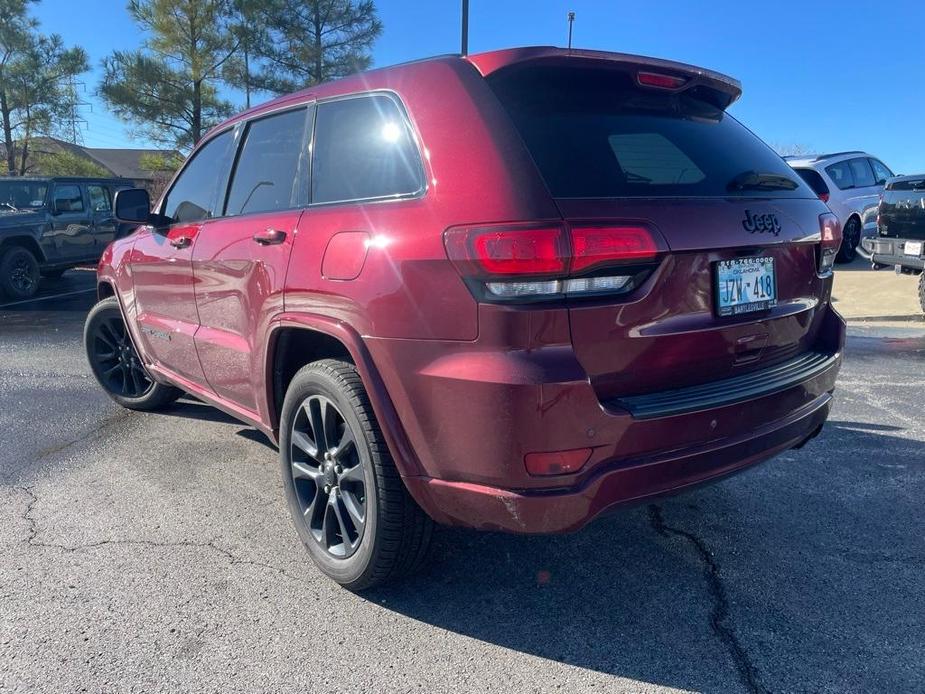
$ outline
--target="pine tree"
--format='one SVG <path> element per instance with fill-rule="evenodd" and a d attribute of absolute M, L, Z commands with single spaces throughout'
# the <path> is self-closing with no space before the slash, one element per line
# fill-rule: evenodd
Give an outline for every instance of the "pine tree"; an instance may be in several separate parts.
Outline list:
<path fill-rule="evenodd" d="M 103 100 L 122 119 L 135 124 L 135 132 L 163 145 L 186 149 L 196 144 L 208 129 L 233 113 L 233 105 L 220 96 L 218 90 L 224 67 L 240 48 L 240 39 L 232 30 L 233 5 L 229 0 L 131 0 L 128 11 L 148 37 L 141 51 L 115 52 L 104 61 L 104 75 L 100 90 Z"/>
<path fill-rule="evenodd" d="M 66 48 L 58 35 L 45 36 L 39 33 L 37 20 L 29 16 L 29 6 L 36 0 L 0 0 L 0 116 L 8 175 L 22 175 L 27 171 L 30 141 L 34 136 L 51 134 L 67 119 L 73 117 L 76 95 L 70 87 L 70 81 L 88 69 L 86 52 L 80 47 Z"/>

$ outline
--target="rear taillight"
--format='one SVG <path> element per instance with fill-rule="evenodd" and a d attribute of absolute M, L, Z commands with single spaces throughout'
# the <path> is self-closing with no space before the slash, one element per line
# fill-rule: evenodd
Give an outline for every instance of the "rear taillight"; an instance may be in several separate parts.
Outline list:
<path fill-rule="evenodd" d="M 819 217 L 821 239 L 818 260 L 818 270 L 820 275 L 826 275 L 830 273 L 834 266 L 836 256 L 841 246 L 842 236 L 840 224 L 836 216 L 831 213 L 823 213 Z"/>
<path fill-rule="evenodd" d="M 591 224 L 519 225 L 472 226 L 451 228 L 445 234 L 445 245 L 449 257 L 479 299 L 490 301 L 525 301 L 602 294 L 626 293 L 636 287 L 654 268 L 659 256 L 667 247 L 655 231 L 641 224 Z"/>
<path fill-rule="evenodd" d="M 821 201 L 825 203 L 827 203 L 828 202 L 830 198 L 830 194 L 827 192 L 823 192 L 825 193 L 820 193 L 818 196 Z"/>

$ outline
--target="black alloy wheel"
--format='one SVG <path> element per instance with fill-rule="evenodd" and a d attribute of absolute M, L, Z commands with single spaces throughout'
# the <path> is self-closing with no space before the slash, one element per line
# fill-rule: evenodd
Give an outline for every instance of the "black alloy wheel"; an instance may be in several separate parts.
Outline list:
<path fill-rule="evenodd" d="M 367 518 L 367 479 L 359 454 L 356 437 L 345 417 L 331 400 L 324 395 L 316 394 L 305 398 L 293 419 L 290 437 L 291 457 L 291 474 L 303 521 L 314 540 L 331 556 L 340 559 L 351 557 L 362 542 Z"/>
<path fill-rule="evenodd" d="M 859 221 L 856 217 L 851 217 L 846 224 L 843 231 L 843 239 L 835 260 L 841 263 L 848 263 L 853 261 L 857 255 L 857 247 L 860 243 L 861 237 L 861 225 Z"/>
<path fill-rule="evenodd" d="M 110 393 L 125 398 L 134 399 L 143 397 L 153 389 L 154 383 L 143 366 L 128 335 L 121 316 L 108 316 L 94 324 L 92 332 L 88 337 L 88 356 L 101 382 Z"/>
<path fill-rule="evenodd" d="M 6 248 L 0 256 L 0 288 L 11 298 L 21 300 L 32 298 L 38 293 L 40 276 L 38 262 L 33 254 L 28 249 L 17 246 Z"/>

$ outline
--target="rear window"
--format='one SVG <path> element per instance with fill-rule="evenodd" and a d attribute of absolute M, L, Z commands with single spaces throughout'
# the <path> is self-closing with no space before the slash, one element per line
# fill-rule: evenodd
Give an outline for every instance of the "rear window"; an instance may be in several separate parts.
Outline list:
<path fill-rule="evenodd" d="M 795 170 L 817 195 L 825 195 L 830 193 L 829 189 L 821 175 L 816 171 L 812 169 L 806 169 L 800 168 Z"/>
<path fill-rule="evenodd" d="M 556 197 L 631 197 L 756 195 L 756 189 L 735 190 L 731 183 L 748 171 L 791 178 L 795 185 L 791 189 L 765 183 L 759 194 L 772 197 L 814 197 L 813 193 L 777 154 L 728 114 L 691 94 L 674 94 L 638 88 L 627 73 L 608 69 L 532 67 L 500 71 L 489 78 L 489 83 L 511 117 L 533 157 L 551 193 Z"/>

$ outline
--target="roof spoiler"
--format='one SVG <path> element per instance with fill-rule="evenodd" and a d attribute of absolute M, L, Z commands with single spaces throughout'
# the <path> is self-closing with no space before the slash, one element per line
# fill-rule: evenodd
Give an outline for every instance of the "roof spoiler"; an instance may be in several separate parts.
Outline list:
<path fill-rule="evenodd" d="M 685 77 L 684 85 L 674 91 L 685 91 L 695 87 L 700 87 L 708 91 L 712 104 L 725 110 L 741 96 L 742 88 L 738 80 L 723 74 L 684 63 L 642 56 L 602 51 L 557 48 L 549 47 L 514 48 L 471 55 L 464 58 L 474 65 L 484 77 L 505 69 L 530 65 L 600 64 L 609 67 L 650 71 L 670 77 Z"/>

